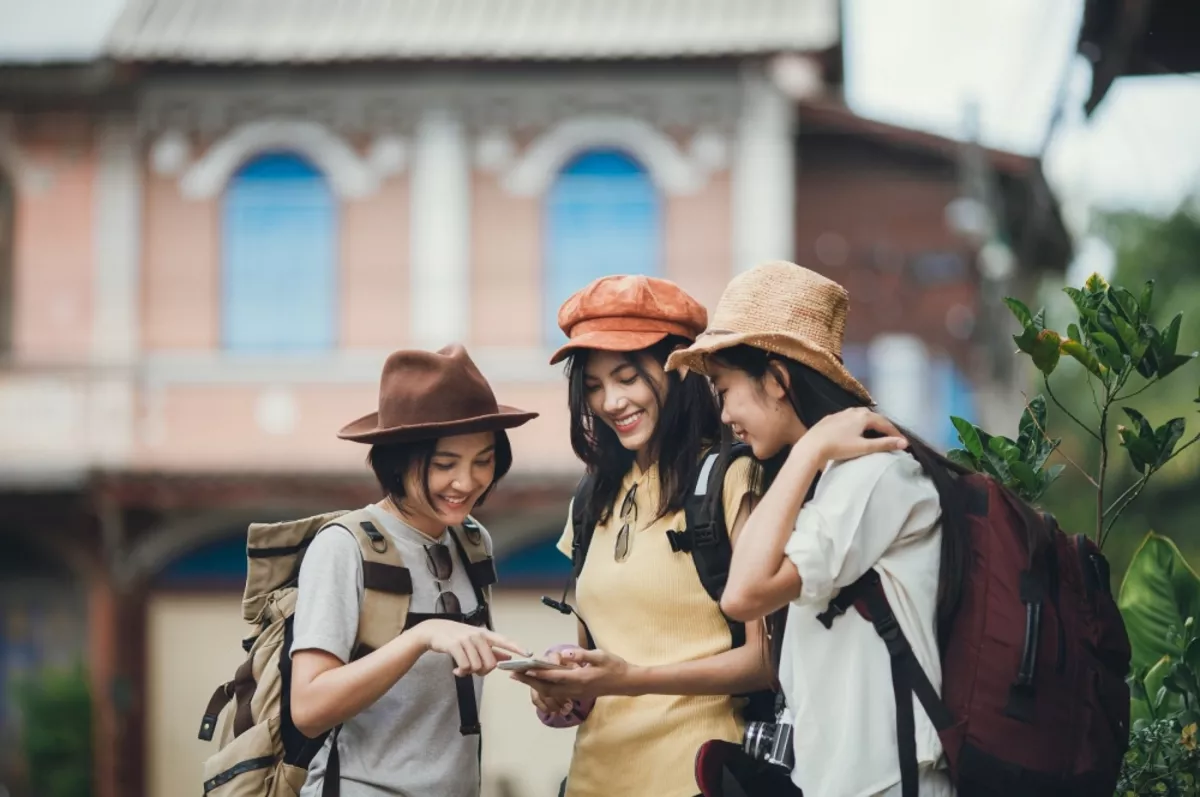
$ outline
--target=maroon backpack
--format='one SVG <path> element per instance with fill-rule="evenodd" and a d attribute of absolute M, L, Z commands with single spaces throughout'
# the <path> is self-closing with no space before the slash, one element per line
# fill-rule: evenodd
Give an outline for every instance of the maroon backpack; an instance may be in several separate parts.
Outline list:
<path fill-rule="evenodd" d="M 917 767 L 912 693 L 916 695 L 940 735 L 959 795 L 1066 795 L 1072 797 L 1111 797 L 1128 744 L 1130 696 L 1125 677 L 1129 671 L 1131 652 L 1123 621 L 1111 594 L 1107 561 L 1087 536 L 1066 537 L 1049 515 L 1039 514 L 990 477 L 970 473 L 962 478 L 971 550 L 971 562 L 956 615 L 942 651 L 943 679 L 941 699 L 926 677 L 898 625 L 874 569 L 839 594 L 820 618 L 827 627 L 851 605 L 873 624 L 891 654 L 903 797 L 917 797 Z"/>

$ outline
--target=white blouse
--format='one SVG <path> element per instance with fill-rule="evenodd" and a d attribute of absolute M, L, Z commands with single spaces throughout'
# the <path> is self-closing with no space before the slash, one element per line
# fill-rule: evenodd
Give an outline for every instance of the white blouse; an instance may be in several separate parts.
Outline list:
<path fill-rule="evenodd" d="M 813 498 L 802 509 L 784 551 L 797 568 L 803 586 L 800 595 L 789 607 L 779 676 L 795 726 L 795 765 L 791 779 L 807 794 L 825 797 L 867 797 L 902 793 L 889 654 L 872 625 L 853 609 L 838 617 L 829 631 L 816 619 L 839 589 L 850 585 L 872 567 L 876 567 L 897 620 L 934 687 L 940 691 L 941 673 L 936 636 L 936 601 L 940 560 L 940 505 L 935 486 L 908 452 L 887 452 L 829 464 L 820 480 Z M 949 797 L 955 793 L 945 773 L 940 739 L 918 700 L 913 695 L 921 797 Z"/>

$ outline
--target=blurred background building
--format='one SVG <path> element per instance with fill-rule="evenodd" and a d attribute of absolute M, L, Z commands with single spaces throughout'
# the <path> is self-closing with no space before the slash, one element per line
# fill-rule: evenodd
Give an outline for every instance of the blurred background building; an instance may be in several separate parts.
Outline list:
<path fill-rule="evenodd" d="M 20 708 L 12 699 L 31 672 L 82 658 L 91 688 L 96 794 L 102 797 L 163 797 L 198 790 L 206 745 L 194 738 L 206 697 L 238 664 L 245 525 L 374 501 L 361 448 L 335 439 L 337 427 L 373 407 L 379 370 L 389 350 L 464 341 L 504 401 L 541 411 L 542 419 L 513 433 L 516 467 L 480 516 L 494 533 L 503 584 L 496 611 L 502 630 L 535 647 L 573 638 L 571 623 L 538 604 L 538 594 L 562 586 L 567 564 L 552 550 L 579 467 L 568 445 L 565 381 L 545 360 L 561 338 L 554 312 L 567 295 L 604 273 L 641 273 L 674 279 L 710 308 L 731 276 L 766 259 L 793 259 L 847 285 L 853 298 L 845 360 L 893 414 L 943 448 L 954 441 L 947 415 L 1009 420 L 1021 408 L 1021 377 L 1008 367 L 1012 345 L 996 299 L 1067 268 L 1073 246 L 1037 158 L 862 118 L 843 102 L 843 21 L 838 0 L 513 0 L 505 2 L 114 0 L 93 4 L 0 2 L 0 15 L 21 15 L 21 35 L 0 39 L 0 784 L 24 795 Z M 572 734 L 540 727 L 521 688 L 494 677 L 485 706 L 485 794 L 551 794 L 565 771 Z"/>

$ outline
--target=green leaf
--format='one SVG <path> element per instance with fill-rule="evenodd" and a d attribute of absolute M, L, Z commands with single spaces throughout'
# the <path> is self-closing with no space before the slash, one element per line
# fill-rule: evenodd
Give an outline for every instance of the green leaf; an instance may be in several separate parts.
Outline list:
<path fill-rule="evenodd" d="M 1065 287 L 1063 290 L 1071 299 L 1079 313 L 1083 315 L 1089 308 L 1087 297 L 1083 291 L 1073 287 Z"/>
<path fill-rule="evenodd" d="M 1019 482 L 1022 489 L 1022 497 L 1028 500 L 1034 499 L 1042 492 L 1042 482 L 1035 470 L 1027 463 L 1018 460 L 1009 463 L 1010 470 Z"/>
<path fill-rule="evenodd" d="M 1157 457 L 1157 449 L 1153 442 L 1148 441 L 1138 436 L 1135 431 L 1119 424 L 1117 430 L 1120 443 L 1126 450 L 1136 471 L 1144 474 L 1154 463 Z"/>
<path fill-rule="evenodd" d="M 1053 452 L 1061 445 L 1062 438 L 1052 438 L 1048 440 L 1043 438 L 1042 443 L 1032 460 L 1028 460 L 1030 465 L 1036 470 L 1040 470 Z"/>
<path fill-rule="evenodd" d="M 1149 721 L 1153 718 L 1150 711 L 1151 699 L 1163 689 L 1163 682 L 1170 671 L 1172 663 L 1170 656 L 1164 655 L 1153 664 L 1147 671 L 1143 681 L 1144 697 L 1140 700 L 1131 701 L 1131 720 L 1142 720 Z"/>
<path fill-rule="evenodd" d="M 988 441 L 987 446 L 989 450 L 1002 458 L 1006 464 L 1020 461 L 1021 457 L 1020 450 L 1014 441 L 1002 436 L 994 436 Z"/>
<path fill-rule="evenodd" d="M 1068 325 L 1068 338 L 1078 341 L 1082 341 L 1083 339 L 1077 324 L 1072 323 Z"/>
<path fill-rule="evenodd" d="M 1097 356 L 1102 363 L 1112 370 L 1119 372 L 1125 368 L 1125 359 L 1121 352 L 1121 348 L 1115 337 L 1108 333 L 1101 331 L 1092 333 L 1092 338 L 1096 345 Z"/>
<path fill-rule="evenodd" d="M 1031 355 L 1035 366 L 1047 376 L 1053 373 L 1060 359 L 1060 348 L 1062 341 L 1058 333 L 1053 330 L 1046 329 L 1039 332 Z"/>
<path fill-rule="evenodd" d="M 1182 313 L 1177 313 L 1172 319 L 1166 330 L 1162 335 L 1160 339 L 1159 355 L 1161 359 L 1166 359 L 1171 355 L 1175 354 L 1178 346 L 1178 341 L 1183 315 Z"/>
<path fill-rule="evenodd" d="M 1106 292 L 1109 286 L 1107 282 L 1102 276 L 1097 273 L 1093 273 L 1085 282 L 1084 289 L 1090 294 L 1102 294 Z"/>
<path fill-rule="evenodd" d="M 986 444 L 983 461 L 988 470 L 1002 482 L 1009 487 L 1015 487 L 1015 481 L 1009 466 L 1010 462 L 1019 461 L 1019 452 L 1014 443 L 1006 438 L 998 436 L 989 439 Z"/>
<path fill-rule="evenodd" d="M 1122 286 L 1112 286 L 1108 292 L 1108 300 L 1130 326 L 1136 326 L 1140 324 L 1140 309 L 1137 300 L 1131 292 Z"/>
<path fill-rule="evenodd" d="M 1184 659 L 1191 668 L 1198 673 L 1200 673 L 1200 636 L 1191 640 L 1185 651 Z"/>
<path fill-rule="evenodd" d="M 1033 325 L 1032 314 L 1026 305 L 1015 298 L 1007 297 L 1003 300 L 1023 328 Z"/>
<path fill-rule="evenodd" d="M 1186 421 L 1182 418 L 1173 418 L 1154 431 L 1154 439 L 1157 450 L 1157 456 L 1154 461 L 1155 468 L 1161 467 L 1170 457 L 1174 450 L 1175 446 L 1183 435 L 1186 428 Z"/>
<path fill-rule="evenodd" d="M 963 418 L 951 416 L 951 420 L 965 449 L 977 460 L 984 458 L 984 448 L 978 428 Z"/>
<path fill-rule="evenodd" d="M 1061 463 L 1058 463 L 1046 469 L 1043 473 L 1045 476 L 1045 486 L 1047 486 L 1058 478 L 1065 469 L 1066 465 Z"/>
<path fill-rule="evenodd" d="M 1013 336 L 1013 339 L 1020 351 L 1027 354 L 1032 354 L 1037 343 L 1038 337 L 1038 332 L 1032 325 L 1026 327 L 1020 335 Z"/>
<path fill-rule="evenodd" d="M 1127 682 L 1130 689 L 1131 699 L 1136 700 L 1147 700 L 1147 694 L 1145 680 L 1145 673 L 1135 672 L 1128 677 Z"/>
<path fill-rule="evenodd" d="M 1033 317 L 1032 322 L 1032 326 L 1039 332 L 1045 329 L 1045 308 L 1040 308 L 1037 313 Z"/>
<path fill-rule="evenodd" d="M 1145 538 L 1131 561 L 1121 586 L 1118 601 L 1133 650 L 1133 666 L 1149 667 L 1166 654 L 1178 658 L 1183 652 L 1168 642 L 1168 628 L 1182 628 L 1187 617 L 1200 617 L 1200 578 L 1187 563 L 1172 540 L 1150 532 Z"/>
<path fill-rule="evenodd" d="M 1039 441 L 1043 439 L 1046 426 L 1046 419 L 1047 411 L 1045 397 L 1039 394 L 1032 399 L 1022 413 L 1019 423 L 1019 434 L 1017 444 L 1026 460 L 1031 454 L 1037 451 Z"/>
<path fill-rule="evenodd" d="M 1123 348 L 1131 357 L 1135 361 L 1139 361 L 1144 353 L 1147 346 L 1150 345 L 1150 341 L 1143 341 L 1134 327 L 1118 316 L 1113 316 L 1112 320 L 1119 334 L 1119 342 L 1123 344 Z"/>
<path fill-rule="evenodd" d="M 1122 409 L 1130 419 L 1137 426 L 1137 436 L 1148 441 L 1154 441 L 1154 431 L 1152 426 L 1146 418 L 1138 411 L 1130 407 L 1123 407 Z"/>
<path fill-rule="evenodd" d="M 1140 340 L 1144 345 L 1144 353 L 1137 365 L 1138 372 L 1146 379 L 1152 379 L 1158 370 L 1160 361 L 1158 354 L 1161 345 L 1158 331 L 1150 324 L 1144 323 L 1140 326 L 1139 335 Z"/>
<path fill-rule="evenodd" d="M 1168 375 L 1197 357 L 1200 353 L 1195 352 L 1184 355 L 1174 354 L 1159 362 L 1157 375 L 1160 380 Z"/>
<path fill-rule="evenodd" d="M 1095 376 L 1103 377 L 1104 368 L 1095 355 L 1076 339 L 1064 340 L 1060 347 L 1061 351 L 1076 360 Z"/>
<path fill-rule="evenodd" d="M 973 471 L 979 471 L 980 469 L 978 461 L 966 449 L 952 449 L 947 452 L 947 458 L 956 464 Z"/>
<path fill-rule="evenodd" d="M 1139 308 L 1143 316 L 1149 318 L 1151 314 L 1152 305 L 1155 282 L 1154 280 L 1148 280 L 1144 285 L 1142 290 L 1141 297 L 1139 301 Z"/>
<path fill-rule="evenodd" d="M 1119 350 L 1123 353 L 1132 357 L 1136 347 L 1137 340 L 1132 328 L 1120 315 L 1113 312 L 1108 305 L 1104 305 L 1097 311 L 1097 320 L 1102 330 L 1113 338 L 1118 345 Z"/>

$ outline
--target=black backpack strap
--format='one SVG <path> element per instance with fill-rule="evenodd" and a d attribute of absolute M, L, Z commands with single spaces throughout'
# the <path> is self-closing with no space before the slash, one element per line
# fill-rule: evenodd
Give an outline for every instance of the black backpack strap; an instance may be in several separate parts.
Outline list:
<path fill-rule="evenodd" d="M 586 510 L 594 484 L 594 479 L 590 474 L 586 474 L 577 485 L 573 496 L 571 508 L 572 538 L 571 558 L 572 562 L 572 578 L 577 579 L 582 571 L 595 529 L 595 518 L 588 517 Z"/>
<path fill-rule="evenodd" d="M 486 612 L 485 626 L 491 630 L 493 628 L 487 589 L 496 583 L 498 579 L 493 558 L 489 556 L 478 561 L 472 562 L 457 533 L 453 528 L 447 528 L 460 560 L 466 572 L 474 590 L 478 606 Z"/>
<path fill-rule="evenodd" d="M 684 501 L 685 529 L 667 532 L 669 543 L 675 552 L 690 552 L 702 586 L 714 602 L 719 602 L 727 582 L 732 555 L 732 545 L 726 523 L 723 503 L 724 481 L 728 465 L 740 458 L 752 454 L 748 445 L 739 444 L 732 447 L 725 467 L 718 467 L 721 453 L 714 449 L 705 455 L 698 473 L 695 486 Z M 733 638 L 733 647 L 743 646 L 746 637 L 744 624 L 726 618 Z"/>
<path fill-rule="evenodd" d="M 342 727 L 340 724 L 333 728 L 329 735 L 330 750 L 327 760 L 323 778 L 322 791 L 322 797 L 340 797 L 340 757 L 338 749 L 338 736 Z"/>
<path fill-rule="evenodd" d="M 945 731 L 953 725 L 953 719 L 918 661 L 893 612 L 877 572 L 871 569 L 851 585 L 843 589 L 818 618 L 827 629 L 832 627 L 832 622 L 852 605 L 871 623 L 886 646 L 890 657 L 896 716 L 897 741 L 901 773 L 903 797 L 918 797 L 918 768 L 912 695 L 916 695 L 937 731 Z"/>

